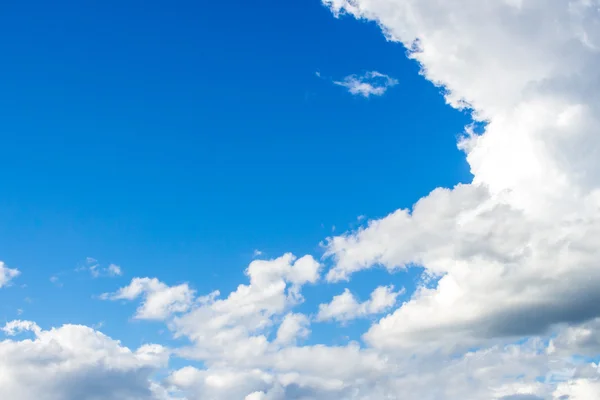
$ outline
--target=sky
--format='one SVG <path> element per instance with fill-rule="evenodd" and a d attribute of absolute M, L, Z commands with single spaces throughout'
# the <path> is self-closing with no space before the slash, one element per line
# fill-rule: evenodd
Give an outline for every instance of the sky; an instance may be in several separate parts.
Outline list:
<path fill-rule="evenodd" d="M 0 129 L 3 165 L 0 178 L 0 397 L 24 399 L 210 400 L 407 399 L 589 400 L 600 398 L 600 276 L 598 243 L 600 239 L 599 119 L 600 1 L 596 0 L 419 0 L 331 0 L 239 2 L 33 2 L 5 4 L 0 13 Z"/>

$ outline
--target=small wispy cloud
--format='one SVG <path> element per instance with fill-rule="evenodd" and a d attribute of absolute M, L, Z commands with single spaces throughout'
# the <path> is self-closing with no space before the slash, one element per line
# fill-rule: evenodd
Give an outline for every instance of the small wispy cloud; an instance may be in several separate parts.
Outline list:
<path fill-rule="evenodd" d="M 333 81 L 333 84 L 344 87 L 352 94 L 361 96 L 368 98 L 371 96 L 382 96 L 390 88 L 398 84 L 399 81 L 387 75 L 375 71 L 371 71 L 360 75 L 350 75 L 346 77 L 341 81 Z"/>
<path fill-rule="evenodd" d="M 85 261 L 84 265 L 80 266 L 75 269 L 76 272 L 85 271 L 89 271 L 89 272 L 93 278 L 106 277 L 112 277 L 121 276 L 123 273 L 121 267 L 115 264 L 111 264 L 107 267 L 102 267 L 97 260 L 91 257 L 87 257 Z"/>
<path fill-rule="evenodd" d="M 108 268 L 107 267 L 107 272 L 109 276 L 121 276 L 122 274 L 122 272 L 121 267 L 115 264 L 110 264 Z"/>
<path fill-rule="evenodd" d="M 102 328 L 104 325 L 105 324 L 104 321 L 101 321 L 97 323 L 92 325 L 92 327 L 94 330 L 98 330 Z"/>
<path fill-rule="evenodd" d="M 54 275 L 55 276 L 51 276 L 49 280 L 50 280 L 51 283 L 58 287 L 62 287 L 63 285 L 58 276 Z"/>
<path fill-rule="evenodd" d="M 253 256 L 254 258 L 259 257 L 263 255 L 263 252 L 257 249 L 255 249 L 253 253 Z"/>
<path fill-rule="evenodd" d="M 20 275 L 20 271 L 17 269 L 13 269 L 6 267 L 4 263 L 0 260 L 0 288 L 7 286 L 11 283 L 12 280 Z"/>

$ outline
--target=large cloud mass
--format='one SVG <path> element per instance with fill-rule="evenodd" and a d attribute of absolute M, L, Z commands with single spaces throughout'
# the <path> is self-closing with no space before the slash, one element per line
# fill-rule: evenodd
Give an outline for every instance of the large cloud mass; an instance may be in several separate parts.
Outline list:
<path fill-rule="evenodd" d="M 454 108 L 472 107 L 475 119 L 486 123 L 485 132 L 479 135 L 469 130 L 461 142 L 474 176 L 473 183 L 450 189 L 438 189 L 419 201 L 412 210 L 400 210 L 359 230 L 328 240 L 327 250 L 337 263 L 327 276 L 331 280 L 347 279 L 354 272 L 380 264 L 391 270 L 413 265 L 425 266 L 427 273 L 440 279 L 436 286 L 417 290 L 411 300 L 369 330 L 364 339 L 374 346 L 395 349 L 435 343 L 453 345 L 479 343 L 482 339 L 541 334 L 558 324 L 583 322 L 600 314 L 598 247 L 600 240 L 599 144 L 600 140 L 598 77 L 600 34 L 599 2 L 595 1 L 478 1 L 324 0 L 333 12 L 376 21 L 390 39 L 400 41 L 411 50 L 410 56 L 422 64 L 425 77 L 447 89 L 446 99 Z"/>

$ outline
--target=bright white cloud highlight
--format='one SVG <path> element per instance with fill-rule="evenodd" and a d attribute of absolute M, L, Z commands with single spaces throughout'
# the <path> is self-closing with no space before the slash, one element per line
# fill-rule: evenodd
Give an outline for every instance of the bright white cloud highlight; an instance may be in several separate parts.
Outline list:
<path fill-rule="evenodd" d="M 25 330 L 33 332 L 35 338 L 18 341 L 12 339 L 0 341 L 0 398 L 26 400 L 88 400 L 105 399 L 128 400 L 159 400 L 159 385 L 150 381 L 151 373 L 166 366 L 170 353 L 160 345 L 145 345 L 133 351 L 104 335 L 85 326 L 67 325 L 46 331 L 40 329 L 35 323 L 27 321 L 12 321 L 4 327 L 3 332 L 13 335 Z"/>
<path fill-rule="evenodd" d="M 346 77 L 341 81 L 332 82 L 336 85 L 345 87 L 352 95 L 359 95 L 368 98 L 371 96 L 382 96 L 390 88 L 398 84 L 397 80 L 389 76 L 375 71 L 367 72 L 361 75 L 350 75 Z"/>
<path fill-rule="evenodd" d="M 475 120 L 488 122 L 484 133 L 476 136 L 469 129 L 459 145 L 465 152 L 474 177 L 472 184 L 436 190 L 416 203 L 412 210 L 399 210 L 356 231 L 330 239 L 326 249 L 337 265 L 326 276 L 332 281 L 347 279 L 353 272 L 379 265 L 394 270 L 420 265 L 440 281 L 432 288 L 421 287 L 407 303 L 372 327 L 364 338 L 373 346 L 396 350 L 418 346 L 470 346 L 499 338 L 543 334 L 559 324 L 583 322 L 600 314 L 598 290 L 600 271 L 596 266 L 600 253 L 596 244 L 600 239 L 600 188 L 599 159 L 600 98 L 597 94 L 600 56 L 600 21 L 597 1 L 464 1 L 452 2 L 397 0 L 323 0 L 336 15 L 346 14 L 378 22 L 389 39 L 400 42 L 410 49 L 410 57 L 422 64 L 424 77 L 447 89 L 446 100 L 455 108 L 473 107 Z"/>
<path fill-rule="evenodd" d="M 347 321 L 359 318 L 382 313 L 388 310 L 396 304 L 397 297 L 403 293 L 403 290 L 395 292 L 393 286 L 382 286 L 375 289 L 371 294 L 370 299 L 362 303 L 360 303 L 348 288 L 341 294 L 333 297 L 332 301 L 327 304 L 321 304 L 316 319 L 320 321 L 334 320 L 339 321 Z"/>
<path fill-rule="evenodd" d="M 194 292 L 186 283 L 175 286 L 169 286 L 161 282 L 155 278 L 134 278 L 129 285 L 120 289 L 114 293 L 107 293 L 100 295 L 103 300 L 134 300 L 140 297 L 144 298 L 143 302 L 138 309 L 135 318 L 139 319 L 158 320 L 162 320 L 175 313 L 180 313 L 188 310 L 193 302 Z"/>
<path fill-rule="evenodd" d="M 308 337 L 310 333 L 309 327 L 310 323 L 309 318 L 302 314 L 289 313 L 285 317 L 278 328 L 275 342 L 282 345 L 296 344 L 297 339 L 303 339 Z"/>
<path fill-rule="evenodd" d="M 265 331 L 271 328 L 274 323 L 273 318 L 283 315 L 296 305 L 304 301 L 301 291 L 303 285 L 316 283 L 319 278 L 321 266 L 311 255 L 298 258 L 289 253 L 273 260 L 255 260 L 247 267 L 246 274 L 249 279 L 249 285 L 240 285 L 224 299 L 220 299 L 218 291 L 198 299 L 190 312 L 180 317 L 174 318 L 170 326 L 177 336 L 186 336 L 194 342 L 195 346 L 184 351 L 188 356 L 208 360 L 228 359 L 243 362 L 250 357 L 257 357 L 271 350 Z M 306 335 L 306 324 L 299 315 L 288 315 L 284 321 L 284 325 L 279 334 L 280 341 L 284 343 L 292 342 L 295 336 L 300 338 Z"/>
<path fill-rule="evenodd" d="M 36 335 L 40 334 L 41 330 L 38 325 L 31 321 L 13 320 L 14 321 L 7 322 L 1 330 L 8 336 L 14 336 L 22 332 L 27 332 L 27 331 L 35 333 Z"/>

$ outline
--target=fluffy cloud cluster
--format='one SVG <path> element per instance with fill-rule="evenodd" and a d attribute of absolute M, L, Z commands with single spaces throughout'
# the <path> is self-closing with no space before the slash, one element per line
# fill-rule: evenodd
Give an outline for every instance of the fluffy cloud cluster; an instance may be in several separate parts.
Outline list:
<path fill-rule="evenodd" d="M 35 338 L 22 340 L 6 339 L 0 342 L 0 398 L 7 399 L 34 400 L 89 400 L 104 399 L 127 400 L 161 400 L 167 392 L 151 380 L 151 375 L 155 371 L 166 366 L 169 356 L 168 350 L 158 345 L 146 345 L 132 351 L 104 335 L 85 326 L 67 325 L 46 331 L 29 321 L 11 321 L 2 329 L 10 337 L 30 331 Z"/>
<path fill-rule="evenodd" d="M 184 352 L 189 356 L 205 360 L 232 360 L 238 363 L 243 363 L 252 358 L 260 356 L 274 349 L 267 338 L 267 332 L 273 325 L 276 319 L 281 317 L 294 306 L 304 301 L 301 292 L 302 285 L 318 282 L 321 265 L 309 255 L 298 259 L 291 254 L 287 254 L 272 260 L 254 260 L 245 271 L 250 281 L 248 285 L 241 285 L 224 299 L 220 299 L 219 291 L 199 298 L 193 308 L 186 314 L 173 319 L 170 326 L 177 336 L 185 336 L 194 342 L 194 346 Z M 279 343 L 295 341 L 295 336 L 306 336 L 306 322 L 302 316 L 287 315 L 279 333 Z"/>

